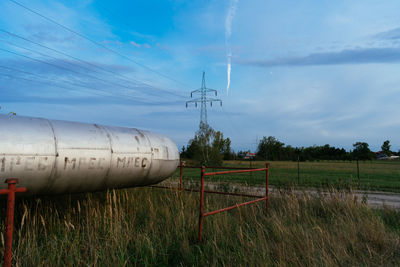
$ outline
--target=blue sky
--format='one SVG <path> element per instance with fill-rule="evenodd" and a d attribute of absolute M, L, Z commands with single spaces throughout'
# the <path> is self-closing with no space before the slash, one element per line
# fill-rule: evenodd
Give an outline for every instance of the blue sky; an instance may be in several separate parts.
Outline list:
<path fill-rule="evenodd" d="M 145 1 L 15 1 L 102 45 L 97 45 L 25 9 L 11 0 L 0 1 L 0 103 L 3 114 L 12 111 L 22 115 L 142 128 L 169 135 L 181 148 L 192 137 L 199 125 L 199 108 L 185 106 L 185 101 L 190 99 L 190 91 L 200 88 L 202 71 L 206 72 L 207 86 L 218 90 L 224 106 L 216 105 L 208 108 L 209 124 L 231 138 L 234 150 L 247 149 L 255 150 L 257 141 L 264 136 L 274 136 L 286 144 L 304 146 L 328 144 L 349 149 L 358 141 L 368 142 L 373 150 L 378 150 L 385 140 L 390 139 L 394 152 L 400 149 L 400 118 L 399 113 L 400 91 L 400 28 L 400 1 L 267 1 L 263 0 Z M 231 64 L 229 93 L 227 67 L 230 60 Z"/>

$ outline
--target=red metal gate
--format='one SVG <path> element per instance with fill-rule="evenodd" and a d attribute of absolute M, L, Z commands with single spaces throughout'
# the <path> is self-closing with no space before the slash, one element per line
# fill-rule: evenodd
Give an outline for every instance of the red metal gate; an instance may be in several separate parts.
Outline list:
<path fill-rule="evenodd" d="M 268 212 L 268 206 L 269 172 L 269 165 L 270 164 L 266 163 L 266 167 L 262 168 L 250 169 L 251 168 L 244 169 L 224 167 L 226 168 L 217 167 L 220 169 L 236 169 L 234 170 L 223 171 L 215 172 L 210 172 L 206 173 L 206 167 L 204 166 L 201 167 L 201 180 L 200 199 L 199 222 L 199 230 L 198 234 L 199 242 L 202 243 L 202 235 L 203 221 L 204 217 L 212 215 L 233 209 L 242 206 L 251 204 L 265 200 L 266 201 L 265 206 L 267 214 Z M 265 171 L 266 175 L 265 196 L 258 196 L 243 194 L 226 192 L 212 191 L 208 191 L 204 189 L 204 181 L 206 176 L 222 175 L 226 174 L 241 173 L 256 172 L 258 171 Z M 210 193 L 230 195 L 239 196 L 251 197 L 255 197 L 257 199 L 242 203 L 241 203 L 228 207 L 208 212 L 204 212 L 204 193 Z M 182 175 L 181 180 L 182 182 Z"/>
<path fill-rule="evenodd" d="M 200 192 L 200 200 L 199 217 L 198 234 L 199 242 L 202 243 L 202 235 L 203 221 L 204 217 L 205 217 L 219 213 L 243 206 L 251 204 L 265 200 L 266 213 L 268 213 L 269 177 L 269 163 L 266 163 L 265 168 L 251 168 L 229 167 L 217 167 L 195 166 L 185 166 L 182 161 L 179 166 L 180 170 L 180 179 L 179 190 L 183 191 L 196 192 Z M 221 175 L 239 173 L 250 173 L 257 172 L 260 171 L 265 171 L 265 196 L 259 196 L 247 194 L 230 192 L 223 192 L 219 191 L 205 190 L 205 177 L 208 176 Z M 204 212 L 204 194 L 206 193 L 237 196 L 257 198 L 253 200 L 217 210 L 206 212 Z M 188 168 L 201 169 L 200 178 L 201 180 L 200 189 L 194 189 L 184 188 L 183 183 L 183 168 Z M 227 171 L 211 172 L 206 173 L 206 168 L 211 169 L 224 169 Z M 151 186 L 151 187 L 167 189 L 174 189 L 173 187 L 163 186 Z"/>

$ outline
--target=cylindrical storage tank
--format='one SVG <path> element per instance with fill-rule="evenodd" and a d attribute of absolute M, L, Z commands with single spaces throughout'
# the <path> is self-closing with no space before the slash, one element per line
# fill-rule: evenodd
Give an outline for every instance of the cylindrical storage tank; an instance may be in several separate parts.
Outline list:
<path fill-rule="evenodd" d="M 174 141 L 162 135 L 133 128 L 114 127 L 91 124 L 17 116 L 0 115 L 0 189 L 8 187 L 3 181 L 9 178 L 19 178 L 18 186 L 27 188 L 27 194 L 54 194 L 97 191 L 109 188 L 120 188 L 140 186 L 155 184 L 171 176 L 179 164 L 179 153 Z"/>

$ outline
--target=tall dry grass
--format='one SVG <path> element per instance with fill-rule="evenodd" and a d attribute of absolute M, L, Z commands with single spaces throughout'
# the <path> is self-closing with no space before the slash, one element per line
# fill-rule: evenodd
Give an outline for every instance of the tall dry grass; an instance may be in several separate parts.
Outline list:
<path fill-rule="evenodd" d="M 198 204 L 199 194 L 147 188 L 135 189 L 59 197 L 48 197 L 26 200 L 20 200 L 17 208 L 13 260 L 15 266 L 193 266 L 246 265 L 269 266 L 396 266 L 400 265 L 400 227 L 395 218 L 399 218 L 399 212 L 388 210 L 378 212 L 354 201 L 351 194 L 343 196 L 344 193 L 334 192 L 327 198 L 296 194 L 291 191 L 285 191 L 270 200 L 270 212 L 266 217 L 263 203 L 204 218 L 203 245 L 197 243 Z M 206 211 L 227 206 L 247 199 L 212 195 L 206 195 Z M 4 231 L 3 222 L 0 226 Z"/>

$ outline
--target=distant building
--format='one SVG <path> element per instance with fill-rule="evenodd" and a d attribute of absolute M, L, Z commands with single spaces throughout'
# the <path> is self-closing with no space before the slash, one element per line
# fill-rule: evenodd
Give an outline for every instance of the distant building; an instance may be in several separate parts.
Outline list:
<path fill-rule="evenodd" d="M 387 156 L 383 151 L 380 151 L 376 152 L 377 159 L 380 160 L 390 160 L 399 159 L 400 157 L 398 156 Z"/>
<path fill-rule="evenodd" d="M 246 152 L 243 158 L 246 159 L 254 159 L 256 155 L 255 153 L 251 153 L 249 150 L 248 152 Z"/>

